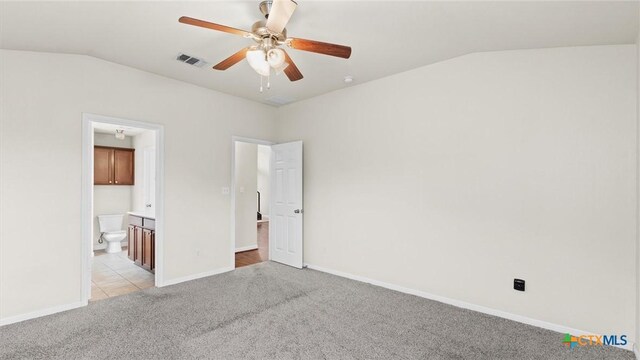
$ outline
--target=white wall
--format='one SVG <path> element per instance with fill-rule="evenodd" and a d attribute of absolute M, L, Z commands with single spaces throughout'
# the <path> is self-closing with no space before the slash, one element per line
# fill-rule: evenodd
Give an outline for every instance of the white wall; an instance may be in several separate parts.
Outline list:
<path fill-rule="evenodd" d="M 132 145 L 135 150 L 135 180 L 134 185 L 132 188 L 131 205 L 131 209 L 135 211 L 143 211 L 147 210 L 145 206 L 145 199 L 144 178 L 145 166 L 144 162 L 145 158 L 145 149 L 150 148 L 156 148 L 155 139 L 155 131 L 148 130 L 134 136 L 132 140 Z"/>
<path fill-rule="evenodd" d="M 100 133 L 94 132 L 94 145 L 106 146 L 113 147 L 132 148 L 133 144 L 133 137 L 131 136 L 125 135 L 125 138 L 122 140 L 115 138 L 115 134 L 110 134 Z"/>
<path fill-rule="evenodd" d="M 229 255 L 230 221 L 230 195 L 222 195 L 221 188 L 230 186 L 231 139 L 233 135 L 267 139 L 272 138 L 274 108 L 86 56 L 0 50 L 0 165 L 0 318 L 4 319 L 26 313 L 79 302 L 81 297 L 81 119 L 84 112 L 138 120 L 161 124 L 165 126 L 165 217 L 164 272 L 166 281 L 234 266 Z"/>
<path fill-rule="evenodd" d="M 132 187 L 128 186 L 100 185 L 94 185 L 93 229 L 93 249 L 104 249 L 107 245 L 105 241 L 101 244 L 97 243 L 100 236 L 98 218 L 99 215 L 112 214 L 125 214 L 130 210 Z M 98 133 L 94 133 L 94 145 L 108 146 L 130 148 L 132 147 L 132 138 L 126 135 L 124 140 L 119 140 L 113 135 Z"/>
<path fill-rule="evenodd" d="M 258 145 L 257 164 L 257 191 L 259 191 L 261 195 L 261 212 L 264 220 L 267 220 L 269 215 L 270 187 L 270 166 L 271 146 Z"/>
<path fill-rule="evenodd" d="M 235 177 L 236 181 L 235 188 L 236 203 L 235 210 L 235 226 L 236 250 L 245 250 L 250 247 L 257 247 L 257 208 L 257 167 L 258 145 L 250 143 L 235 142 Z"/>
<path fill-rule="evenodd" d="M 636 302 L 636 351 L 638 352 L 636 355 L 640 354 L 640 199 L 638 199 L 638 207 L 636 216 L 637 224 L 637 231 L 636 238 L 637 236 L 636 253 L 637 256 L 636 261 L 636 287 L 637 291 Z M 637 124 L 638 148 L 637 147 L 638 159 L 637 169 L 638 185 L 637 193 L 640 194 L 640 30 L 639 28 L 636 44 L 637 83 L 636 81 L 637 89 Z M 638 11 L 640 17 L 640 7 Z"/>
<path fill-rule="evenodd" d="M 635 339 L 635 253 L 637 136 L 636 131 L 636 49 L 631 45 L 476 53 L 281 107 L 278 112 L 279 141 L 304 140 L 305 262 L 310 264 L 585 331 L 607 334 L 626 334 Z M 527 291 L 523 293 L 512 290 L 513 278 L 526 279 Z"/>

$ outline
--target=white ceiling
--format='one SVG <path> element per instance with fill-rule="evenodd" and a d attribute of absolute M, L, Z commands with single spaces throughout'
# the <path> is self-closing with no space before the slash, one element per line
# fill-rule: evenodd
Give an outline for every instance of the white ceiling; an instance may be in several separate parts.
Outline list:
<path fill-rule="evenodd" d="M 293 50 L 288 51 L 305 78 L 292 84 L 282 75 L 272 79 L 272 89 L 259 94 L 259 77 L 244 61 L 223 72 L 190 66 L 175 60 L 178 53 L 183 52 L 215 64 L 253 41 L 241 37 L 178 23 L 178 18 L 184 15 L 249 30 L 252 23 L 261 18 L 257 1 L 185 2 L 180 1 L 100 2 L 85 1 L 51 2 L 0 2 L 0 47 L 6 49 L 85 54 L 256 101 L 268 103 L 270 98 L 281 98 L 296 101 L 348 86 L 343 81 L 344 76 L 351 75 L 355 78 L 354 85 L 472 52 L 549 47 L 634 43 L 638 32 L 638 2 L 593 1 L 571 2 L 550 1 L 528 2 L 471 2 L 327 1 L 298 0 L 299 6 L 287 28 L 290 36 L 353 46 L 352 58 L 347 60 Z"/>

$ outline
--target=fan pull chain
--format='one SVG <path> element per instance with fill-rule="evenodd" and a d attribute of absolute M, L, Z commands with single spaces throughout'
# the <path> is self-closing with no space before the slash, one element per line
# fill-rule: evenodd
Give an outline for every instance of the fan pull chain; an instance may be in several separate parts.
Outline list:
<path fill-rule="evenodd" d="M 260 93 L 264 92 L 263 91 L 263 78 L 264 77 L 260 76 Z"/>
<path fill-rule="evenodd" d="M 269 91 L 270 87 L 270 72 L 269 75 L 267 78 L 267 88 Z"/>

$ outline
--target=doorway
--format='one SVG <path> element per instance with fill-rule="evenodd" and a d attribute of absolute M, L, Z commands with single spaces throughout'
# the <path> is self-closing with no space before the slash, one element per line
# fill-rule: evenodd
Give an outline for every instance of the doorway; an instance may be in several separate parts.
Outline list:
<path fill-rule="evenodd" d="M 232 140 L 231 173 L 231 262 L 237 267 L 245 266 L 269 260 L 297 268 L 304 268 L 303 253 L 303 141 L 275 144 L 268 141 L 233 136 Z M 259 145 L 263 145 L 262 154 L 268 154 L 268 165 L 264 162 L 258 167 Z M 258 190 L 258 171 L 269 183 L 261 186 L 262 190 Z M 261 248 L 260 244 L 267 245 Z"/>
<path fill-rule="evenodd" d="M 233 205 L 233 235 L 234 263 L 236 268 L 251 265 L 269 260 L 269 228 L 270 190 L 270 171 L 271 143 L 260 140 L 241 138 L 234 138 L 233 145 L 233 179 L 232 183 Z"/>
<path fill-rule="evenodd" d="M 163 161 L 164 135 L 162 126 L 150 123 L 83 113 L 82 154 L 82 293 L 83 302 L 95 301 L 136 291 L 155 286 L 162 286 L 163 212 Z"/>

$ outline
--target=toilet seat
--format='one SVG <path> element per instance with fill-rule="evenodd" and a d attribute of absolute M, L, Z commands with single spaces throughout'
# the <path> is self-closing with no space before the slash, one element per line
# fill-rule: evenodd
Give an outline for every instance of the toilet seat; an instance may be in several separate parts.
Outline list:
<path fill-rule="evenodd" d="M 105 240 L 110 241 L 118 241 L 123 240 L 126 236 L 126 231 L 117 231 L 113 232 L 109 232 L 102 234 L 102 236 Z"/>

